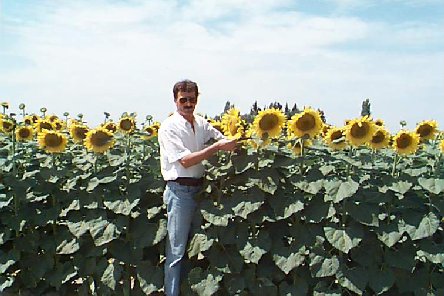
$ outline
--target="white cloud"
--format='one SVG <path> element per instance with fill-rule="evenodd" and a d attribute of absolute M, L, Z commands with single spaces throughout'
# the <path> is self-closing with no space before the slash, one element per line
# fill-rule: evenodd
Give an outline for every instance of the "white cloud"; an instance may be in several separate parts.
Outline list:
<path fill-rule="evenodd" d="M 190 6 L 180 6 L 178 2 L 154 0 L 146 2 L 134 1 L 129 4 L 112 4 L 108 2 L 65 2 L 61 7 L 47 1 L 48 6 L 40 6 L 39 24 L 15 26 L 20 38 L 15 53 L 33 61 L 28 68 L 0 73 L 0 89 L 6 90 L 11 105 L 27 102 L 29 112 L 36 112 L 44 104 L 50 111 L 60 114 L 67 110 L 72 114 L 83 113 L 91 125 L 102 121 L 102 111 L 109 111 L 115 118 L 125 111 L 137 111 L 142 118 L 149 113 L 161 121 L 173 108 L 171 88 L 176 81 L 185 78 L 195 79 L 199 84 L 202 95 L 198 107 L 199 112 L 213 115 L 221 112 L 226 100 L 236 104 L 246 113 L 256 99 L 261 106 L 276 101 L 295 103 L 323 109 L 333 124 L 341 124 L 344 118 L 359 115 L 362 100 L 370 98 L 375 115 L 384 119 L 393 130 L 399 120 L 405 119 L 412 124 L 425 117 L 440 120 L 443 103 L 440 99 L 444 91 L 443 72 L 444 60 L 442 52 L 434 54 L 412 54 L 386 53 L 382 51 L 385 45 L 408 46 L 439 37 L 441 28 L 425 25 L 370 23 L 351 17 L 323 17 L 307 15 L 293 11 L 278 11 L 274 8 L 285 7 L 289 1 L 279 1 L 275 7 L 271 0 L 258 1 L 227 1 L 221 9 L 212 1 L 191 1 Z M 374 51 L 356 51 L 332 50 L 330 46 L 351 44 L 358 41 L 368 41 L 380 46 Z M 232 10 L 238 11 L 237 19 L 228 18 Z M 211 26 L 206 23 L 216 19 L 218 24 Z M 425 102 L 437 108 L 424 108 Z"/>

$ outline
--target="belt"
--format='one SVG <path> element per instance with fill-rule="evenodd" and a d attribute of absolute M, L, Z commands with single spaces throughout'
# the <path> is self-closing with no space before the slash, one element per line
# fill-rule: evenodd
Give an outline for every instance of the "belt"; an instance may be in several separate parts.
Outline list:
<path fill-rule="evenodd" d="M 205 178 L 198 178 L 200 179 L 188 177 L 180 177 L 174 180 L 170 180 L 173 182 L 179 183 L 180 185 L 191 186 L 199 186 L 203 184 L 203 179 Z"/>

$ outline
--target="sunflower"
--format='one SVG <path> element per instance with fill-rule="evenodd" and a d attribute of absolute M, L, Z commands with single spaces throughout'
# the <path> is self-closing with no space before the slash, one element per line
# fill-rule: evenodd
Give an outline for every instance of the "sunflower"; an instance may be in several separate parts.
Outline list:
<path fill-rule="evenodd" d="M 388 132 L 385 128 L 381 127 L 379 127 L 373 135 L 372 139 L 368 142 L 368 144 L 372 149 L 377 150 L 388 146 L 389 144 L 390 136 Z"/>
<path fill-rule="evenodd" d="M 345 126 L 345 130 L 346 140 L 351 144 L 357 146 L 361 145 L 371 140 L 375 131 L 375 127 L 374 123 L 370 120 L 368 116 L 364 116 L 362 117 L 350 120 L 349 124 Z"/>
<path fill-rule="evenodd" d="M 23 122 L 26 125 L 33 125 L 34 123 L 32 115 L 26 115 L 23 119 L 22 123 Z"/>
<path fill-rule="evenodd" d="M 344 128 L 332 127 L 327 131 L 327 132 L 324 138 L 324 140 L 330 148 L 334 149 L 335 150 L 340 150 L 344 149 L 347 143 L 346 144 L 345 137 L 345 133 L 343 129 Z"/>
<path fill-rule="evenodd" d="M 59 119 L 57 115 L 53 114 L 52 114 L 45 116 L 45 119 L 51 122 L 54 122 Z"/>
<path fill-rule="evenodd" d="M 251 127 L 252 131 L 258 138 L 262 139 L 266 139 L 276 137 L 280 135 L 282 127 L 285 122 L 285 116 L 279 109 L 273 108 L 267 108 L 269 109 L 261 110 L 256 116 Z"/>
<path fill-rule="evenodd" d="M 122 117 L 119 121 L 118 126 L 118 130 L 119 130 L 125 133 L 131 133 L 134 129 L 135 127 L 134 118 L 130 117 Z"/>
<path fill-rule="evenodd" d="M 393 144 L 392 146 L 395 151 L 400 154 L 411 154 L 415 152 L 417 150 L 420 139 L 420 136 L 415 132 L 403 130 L 400 130 L 395 136 L 393 140 Z"/>
<path fill-rule="evenodd" d="M 373 121 L 376 126 L 384 126 L 383 120 L 381 119 L 377 119 Z"/>
<path fill-rule="evenodd" d="M 15 132 L 16 138 L 19 141 L 24 141 L 31 140 L 33 137 L 33 129 L 31 126 L 27 125 L 23 126 L 21 126 L 17 128 Z"/>
<path fill-rule="evenodd" d="M 322 137 L 325 137 L 328 131 L 332 128 L 333 128 L 333 126 L 329 124 L 323 124 L 321 134 Z"/>
<path fill-rule="evenodd" d="M 444 153 L 444 141 L 443 139 L 440 143 L 440 148 L 443 153 Z"/>
<path fill-rule="evenodd" d="M 157 125 L 153 124 L 152 125 L 148 125 L 143 127 L 142 130 L 147 134 L 141 135 L 141 139 L 142 139 L 146 140 L 154 137 L 157 136 L 159 127 Z"/>
<path fill-rule="evenodd" d="M 292 116 L 291 120 L 287 122 L 287 135 L 293 135 L 297 137 L 302 137 L 307 134 L 310 138 L 314 138 L 321 130 L 323 124 L 319 112 L 313 109 L 305 107 L 303 111 L 299 113 Z"/>
<path fill-rule="evenodd" d="M 295 141 L 295 143 L 288 143 L 287 146 L 291 151 L 292 149 L 293 154 L 297 155 L 301 155 L 302 149 L 301 143 L 302 139 L 298 139 L 300 140 Z M 312 141 L 309 139 L 303 139 L 304 148 L 305 147 L 310 146 L 312 145 Z"/>
<path fill-rule="evenodd" d="M 230 139 L 235 139 L 233 138 L 239 139 L 242 135 L 244 130 L 243 125 L 243 121 L 240 117 L 239 114 L 239 110 L 235 108 L 230 108 L 226 113 L 222 115 L 221 126 L 225 135 Z"/>
<path fill-rule="evenodd" d="M 4 117 L 5 118 L 0 118 L 0 131 L 6 134 L 11 134 L 14 128 L 14 122 L 11 120 Z"/>
<path fill-rule="evenodd" d="M 65 130 L 65 123 L 62 121 L 58 119 L 52 122 L 54 127 L 54 130 L 59 131 L 63 130 L 64 128 Z"/>
<path fill-rule="evenodd" d="M 115 140 L 113 136 L 113 133 L 106 129 L 102 127 L 97 127 L 97 128 L 89 130 L 86 135 L 86 137 L 83 142 L 85 147 L 89 150 L 91 150 L 97 153 L 102 153 L 110 149 L 114 144 Z"/>
<path fill-rule="evenodd" d="M 86 125 L 78 124 L 72 124 L 71 126 L 70 124 L 69 131 L 70 135 L 74 142 L 77 143 L 83 142 L 83 141 L 86 137 L 86 133 L 87 133 L 89 129 L 88 128 Z"/>
<path fill-rule="evenodd" d="M 437 131 L 437 124 L 435 120 L 425 120 L 417 124 L 415 131 L 420 137 L 420 140 L 429 140 L 434 138 Z"/>
<path fill-rule="evenodd" d="M 102 127 L 113 133 L 117 131 L 117 127 L 116 124 L 111 121 L 109 121 L 107 122 L 102 124 Z"/>
<path fill-rule="evenodd" d="M 212 119 L 209 119 L 210 124 L 216 129 L 222 133 L 224 133 L 222 126 L 222 125 L 221 121 L 216 120 Z"/>
<path fill-rule="evenodd" d="M 61 152 L 65 149 L 67 141 L 67 140 L 66 136 L 62 133 L 56 131 L 44 130 L 42 131 L 44 132 L 38 133 L 37 140 L 40 148 L 45 150 L 47 152 L 52 153 L 57 152 Z"/>
<path fill-rule="evenodd" d="M 53 123 L 48 120 L 40 118 L 39 118 L 35 124 L 34 123 L 34 128 L 37 133 L 40 133 L 44 131 L 45 130 L 51 131 L 54 130 L 54 126 Z"/>
<path fill-rule="evenodd" d="M 83 124 L 81 120 L 80 122 L 80 120 L 71 118 L 71 119 L 68 120 L 68 126 L 70 126 L 74 124 L 77 124 L 81 125 Z"/>

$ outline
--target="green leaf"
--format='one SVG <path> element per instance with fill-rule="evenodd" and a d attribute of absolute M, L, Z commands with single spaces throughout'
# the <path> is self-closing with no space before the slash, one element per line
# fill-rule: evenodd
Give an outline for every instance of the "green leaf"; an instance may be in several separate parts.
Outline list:
<path fill-rule="evenodd" d="M 428 214 L 423 216 L 418 226 L 418 223 L 419 217 L 416 213 L 414 214 L 411 212 L 406 212 L 404 216 L 404 221 L 405 223 L 404 228 L 411 238 L 413 240 L 417 240 L 428 237 L 432 236 L 437 230 L 440 222 L 436 215 L 432 211 Z"/>
<path fill-rule="evenodd" d="M 83 216 L 78 212 L 71 212 L 67 221 L 66 219 L 66 226 L 67 224 L 69 230 L 75 237 L 79 238 L 89 230 L 89 222 L 85 220 Z"/>
<path fill-rule="evenodd" d="M 304 211 L 302 212 L 305 217 L 305 221 L 313 223 L 318 223 L 325 219 L 332 217 L 336 212 L 335 207 L 334 209 L 333 203 L 329 202 L 325 202 L 320 195 L 317 195 L 306 205 Z"/>
<path fill-rule="evenodd" d="M 408 271 L 412 271 L 415 267 L 416 263 L 415 254 L 415 247 L 411 241 L 407 241 L 403 243 L 396 249 L 393 248 L 389 249 L 384 252 L 384 260 L 389 266 Z"/>
<path fill-rule="evenodd" d="M 311 273 L 313 277 L 321 278 L 322 277 L 326 277 L 330 276 L 335 275 L 339 268 L 339 261 L 337 257 L 335 256 L 330 257 L 325 257 L 325 255 L 323 254 L 310 253 L 309 255 L 310 259 L 310 265 L 309 263 Z"/>
<path fill-rule="evenodd" d="M 3 208 L 8 206 L 11 202 L 13 199 L 12 195 L 10 198 L 1 197 L 0 200 L 0 209 L 4 209 Z"/>
<path fill-rule="evenodd" d="M 257 264 L 263 255 L 268 252 L 271 248 L 272 243 L 267 230 L 261 230 L 256 238 L 252 238 L 248 239 L 244 245 L 239 241 L 237 246 L 241 255 L 244 259 L 247 264 L 251 262 Z"/>
<path fill-rule="evenodd" d="M 2 292 L 7 288 L 11 287 L 13 284 L 15 280 L 15 277 L 10 276 L 6 276 L 0 275 L 0 292 Z"/>
<path fill-rule="evenodd" d="M 387 188 L 395 192 L 399 193 L 403 195 L 412 187 L 412 183 L 411 183 L 407 181 L 399 181 L 395 183 L 394 183 L 390 186 Z"/>
<path fill-rule="evenodd" d="M 286 281 L 282 281 L 280 285 L 279 286 L 279 295 L 282 296 L 303 295 L 307 295 L 308 291 L 308 286 L 307 282 L 303 279 L 298 277 L 291 286 Z"/>
<path fill-rule="evenodd" d="M 120 200 L 108 201 L 106 200 L 103 202 L 106 207 L 107 208 L 117 214 L 121 214 L 127 216 L 130 214 L 134 207 L 136 207 L 139 203 L 139 199 L 135 199 L 135 200 L 131 202 L 127 199 L 122 200 L 118 199 Z"/>
<path fill-rule="evenodd" d="M 389 290 L 393 285 L 395 281 L 395 276 L 393 271 L 389 268 L 388 268 L 381 270 L 376 268 L 372 268 L 369 273 L 369 285 L 370 287 L 375 293 L 379 295 Z"/>
<path fill-rule="evenodd" d="M 224 286 L 229 294 L 230 295 L 239 295 L 246 287 L 246 285 L 244 277 L 237 275 L 225 274 L 223 280 Z"/>
<path fill-rule="evenodd" d="M 269 200 L 270 204 L 274 211 L 277 220 L 285 219 L 298 212 L 304 209 L 304 203 L 296 195 L 288 196 L 275 196 Z"/>
<path fill-rule="evenodd" d="M 207 270 L 203 271 L 201 267 L 197 267 L 192 269 L 188 275 L 188 280 L 192 290 L 200 296 L 207 296 L 215 294 L 219 289 L 219 282 L 223 279 L 222 275 L 214 274 Z"/>
<path fill-rule="evenodd" d="M 341 228 L 337 226 L 328 227 L 324 227 L 325 236 L 332 246 L 341 251 L 347 253 L 353 248 L 357 246 L 363 237 L 363 232 L 362 227 L 358 224 L 350 224 L 350 226 L 345 227 Z"/>
<path fill-rule="evenodd" d="M 91 179 L 90 179 L 87 186 L 86 191 L 89 192 L 93 191 L 96 187 L 100 184 L 98 179 L 99 178 L 95 177 Z"/>
<path fill-rule="evenodd" d="M 364 291 L 368 281 L 368 276 L 367 272 L 364 268 L 358 267 L 356 268 L 347 269 L 343 270 L 339 270 L 336 276 L 341 286 L 360 295 L 362 295 Z"/>
<path fill-rule="evenodd" d="M 385 223 L 381 223 L 379 227 L 380 228 L 375 229 L 375 231 L 379 240 L 385 244 L 386 246 L 391 247 L 397 243 L 403 235 L 404 231 L 399 229 L 398 224 L 394 223 L 387 224 Z"/>
<path fill-rule="evenodd" d="M 436 244 L 433 242 L 429 240 L 422 240 L 420 244 L 419 249 L 416 254 L 420 257 L 424 257 L 431 262 L 437 264 L 444 264 L 444 248 L 442 244 Z"/>
<path fill-rule="evenodd" d="M 159 291 L 163 286 L 163 268 L 156 266 L 152 266 L 150 261 L 142 261 L 137 263 L 137 278 L 139 282 L 140 287 L 145 294 L 148 295 L 155 292 Z"/>
<path fill-rule="evenodd" d="M 52 286 L 59 290 L 62 285 L 67 282 L 77 274 L 77 272 L 74 267 L 72 263 L 68 261 L 68 262 L 61 263 L 57 264 L 55 269 L 46 278 Z"/>
<path fill-rule="evenodd" d="M 88 226 L 89 224 L 89 231 L 94 240 L 94 244 L 97 246 L 101 246 L 119 237 L 121 232 L 116 226 L 116 225 L 106 220 L 104 220 L 100 217 L 89 221 Z"/>
<path fill-rule="evenodd" d="M 247 215 L 259 209 L 264 202 L 264 193 L 257 188 L 259 187 L 253 187 L 248 193 L 248 194 L 245 198 L 242 194 L 242 197 L 233 197 L 233 205 L 232 209 L 234 214 L 243 218 L 247 219 Z"/>
<path fill-rule="evenodd" d="M 418 181 L 419 184 L 425 189 L 434 194 L 438 194 L 442 192 L 444 192 L 444 179 L 435 179 L 419 178 Z"/>
<path fill-rule="evenodd" d="M 205 251 L 206 251 L 213 245 L 214 239 L 212 239 L 208 238 L 206 234 L 202 233 L 196 233 L 191 240 L 189 244 L 188 251 L 188 257 L 191 258 Z"/>
<path fill-rule="evenodd" d="M 324 180 L 321 180 L 323 179 L 311 182 L 304 181 L 296 182 L 292 182 L 294 186 L 305 192 L 315 195 L 323 188 L 324 184 Z"/>
<path fill-rule="evenodd" d="M 7 253 L 5 253 L 2 251 L 0 251 L 0 274 L 4 274 L 6 270 L 20 260 L 20 252 L 16 250 L 13 249 L 13 250 Z"/>
<path fill-rule="evenodd" d="M 167 222 L 165 219 L 161 219 L 155 223 L 149 222 L 146 217 L 140 216 L 134 220 L 131 226 L 131 240 L 137 248 L 142 248 L 155 245 L 162 241 L 166 237 L 167 233 Z"/>
<path fill-rule="evenodd" d="M 336 204 L 346 198 L 350 197 L 358 191 L 359 187 L 359 183 L 355 182 L 353 179 L 349 178 L 346 182 L 338 181 L 325 181 L 324 186 L 326 190 L 326 194 L 324 198 L 325 201 L 332 201 Z"/>
<path fill-rule="evenodd" d="M 74 238 L 67 238 L 63 239 L 56 249 L 56 254 L 72 254 L 79 250 L 80 248 L 80 246 L 76 238 L 72 237 Z"/>
<path fill-rule="evenodd" d="M 225 274 L 234 273 L 240 273 L 244 264 L 243 259 L 235 248 L 227 246 L 223 247 L 216 246 L 218 247 L 213 247 L 209 250 L 207 258 L 209 259 L 211 267 Z"/>
<path fill-rule="evenodd" d="M 298 248 L 295 246 L 285 247 L 281 241 L 277 241 L 279 242 L 274 243 L 272 248 L 270 252 L 275 263 L 285 274 L 289 274 L 290 271 L 299 266 L 304 262 L 305 258 L 306 250 L 305 246 Z"/>
<path fill-rule="evenodd" d="M 222 204 L 218 207 L 215 206 L 211 200 L 206 200 L 202 202 L 201 202 L 199 206 L 201 212 L 204 219 L 214 225 L 219 226 L 226 226 L 228 225 L 228 221 L 232 218 L 231 208 L 224 204 Z"/>
<path fill-rule="evenodd" d="M 113 260 L 108 264 L 108 265 L 104 272 L 103 273 L 100 279 L 103 284 L 107 287 L 114 291 L 116 290 L 116 286 L 119 281 L 120 281 L 123 268 L 117 261 Z"/>
<path fill-rule="evenodd" d="M 345 209 L 350 215 L 354 220 L 368 226 L 374 226 L 379 227 L 379 221 L 378 217 L 379 211 L 379 206 L 374 204 L 354 202 L 355 201 L 345 202 L 344 207 Z"/>

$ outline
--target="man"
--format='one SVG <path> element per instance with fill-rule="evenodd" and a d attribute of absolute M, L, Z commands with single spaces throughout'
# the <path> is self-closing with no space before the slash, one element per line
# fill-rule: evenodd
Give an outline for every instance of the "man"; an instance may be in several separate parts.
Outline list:
<path fill-rule="evenodd" d="M 176 112 L 162 122 L 158 135 L 158 139 L 160 147 L 161 171 L 164 179 L 167 183 L 164 193 L 164 201 L 167 207 L 168 224 L 167 229 L 165 276 L 165 294 L 169 296 L 178 295 L 181 263 L 187 244 L 189 232 L 196 205 L 194 197 L 199 190 L 203 181 L 204 169 L 201 161 L 207 158 L 220 150 L 231 151 L 235 148 L 236 140 L 225 139 L 223 135 L 209 124 L 202 116 L 193 115 L 198 97 L 198 87 L 196 83 L 189 80 L 184 80 L 176 83 L 173 88 L 174 101 L 176 105 Z M 208 147 L 203 144 L 212 138 L 218 141 Z"/>

